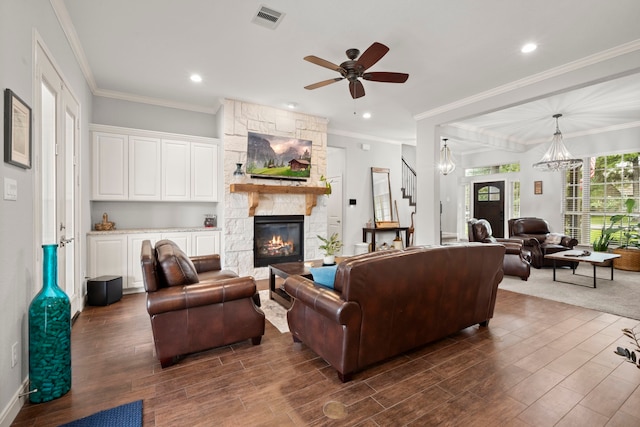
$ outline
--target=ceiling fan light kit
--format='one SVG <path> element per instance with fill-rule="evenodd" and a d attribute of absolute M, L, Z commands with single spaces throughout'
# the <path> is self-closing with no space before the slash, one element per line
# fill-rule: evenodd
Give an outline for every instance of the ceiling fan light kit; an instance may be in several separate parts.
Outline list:
<path fill-rule="evenodd" d="M 366 72 L 369 68 L 375 64 L 389 51 L 388 47 L 375 41 L 361 56 L 358 49 L 353 48 L 346 51 L 348 60 L 338 65 L 313 55 L 305 56 L 304 60 L 340 73 L 341 77 L 326 80 L 305 86 L 305 89 L 312 90 L 346 79 L 349 81 L 349 92 L 353 99 L 361 98 L 365 95 L 364 87 L 360 79 L 371 81 L 393 83 L 403 83 L 407 81 L 409 75 L 405 73 L 387 72 Z"/>
<path fill-rule="evenodd" d="M 444 144 L 440 152 L 440 161 L 438 165 L 439 170 L 443 175 L 447 175 L 455 170 L 456 166 L 450 149 L 447 145 L 448 138 L 443 138 Z"/>
<path fill-rule="evenodd" d="M 553 136 L 550 147 L 539 162 L 532 165 L 534 169 L 542 171 L 557 171 L 574 169 L 582 165 L 582 160 L 575 158 L 569 153 L 564 144 L 562 134 L 559 129 L 558 121 L 559 117 L 562 117 L 562 114 L 556 114 L 551 117 L 556 118 L 556 130 Z"/>

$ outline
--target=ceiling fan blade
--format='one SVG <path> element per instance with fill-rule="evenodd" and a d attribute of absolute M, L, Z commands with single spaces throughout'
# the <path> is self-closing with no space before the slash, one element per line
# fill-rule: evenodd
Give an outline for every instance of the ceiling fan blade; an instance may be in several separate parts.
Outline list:
<path fill-rule="evenodd" d="M 325 86 L 341 80 L 343 80 L 342 76 L 341 78 L 336 78 L 323 81 L 312 84 L 304 87 L 306 89 L 311 90 Z"/>
<path fill-rule="evenodd" d="M 356 99 L 364 96 L 365 94 L 364 86 L 362 84 L 359 80 L 353 80 L 355 81 L 350 81 L 349 86 L 349 90 L 351 95 L 353 99 Z"/>
<path fill-rule="evenodd" d="M 335 64 L 321 58 L 317 57 L 313 55 L 309 55 L 304 57 L 304 60 L 323 67 L 336 71 L 342 74 L 347 72 L 343 69 L 343 68 Z"/>
<path fill-rule="evenodd" d="M 368 69 L 381 59 L 390 49 L 386 46 L 378 42 L 374 42 L 360 57 L 357 61 L 358 64 L 362 66 L 364 70 Z"/>
<path fill-rule="evenodd" d="M 387 72 L 371 72 L 363 74 L 362 78 L 366 80 L 373 81 L 381 82 L 402 83 L 406 82 L 409 76 L 409 75 L 405 73 Z"/>

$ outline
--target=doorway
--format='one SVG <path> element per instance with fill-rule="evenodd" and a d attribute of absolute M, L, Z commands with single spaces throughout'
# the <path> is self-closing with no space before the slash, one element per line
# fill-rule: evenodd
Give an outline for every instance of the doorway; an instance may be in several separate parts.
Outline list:
<path fill-rule="evenodd" d="M 473 202 L 473 216 L 478 219 L 485 219 L 490 223 L 494 237 L 504 237 L 504 230 L 505 226 L 504 219 L 505 196 L 504 187 L 504 181 L 492 181 L 490 182 L 474 183 Z"/>
<path fill-rule="evenodd" d="M 343 242 L 344 241 L 343 232 L 343 176 L 346 164 L 346 160 L 345 149 L 336 147 L 327 147 L 327 178 L 331 183 L 332 191 L 328 199 L 327 213 L 328 227 L 327 231 L 329 236 L 336 232 Z"/>
<path fill-rule="evenodd" d="M 82 303 L 78 264 L 79 255 L 78 230 L 79 171 L 76 163 L 79 147 L 79 105 L 55 66 L 47 50 L 40 40 L 37 40 L 35 64 L 35 107 L 34 111 L 36 152 L 39 160 L 36 170 L 36 183 L 37 190 L 34 194 L 36 210 L 36 245 L 57 244 L 58 272 L 58 286 L 70 297 L 72 314 L 82 309 Z M 37 256 L 39 267 L 37 271 L 42 272 L 41 257 Z"/>

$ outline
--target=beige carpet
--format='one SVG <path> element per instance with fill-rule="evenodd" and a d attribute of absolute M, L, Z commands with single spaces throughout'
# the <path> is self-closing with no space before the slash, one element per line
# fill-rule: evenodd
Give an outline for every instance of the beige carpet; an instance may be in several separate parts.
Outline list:
<path fill-rule="evenodd" d="M 282 333 L 290 332 L 289 331 L 286 315 L 286 309 L 276 302 L 269 299 L 269 290 L 262 290 L 259 291 L 261 303 L 261 309 L 265 314 L 265 318 Z"/>
<path fill-rule="evenodd" d="M 526 282 L 517 277 L 511 276 L 505 276 L 498 288 L 515 292 L 566 303 L 634 319 L 640 320 L 640 273 L 614 269 L 614 281 L 610 280 L 610 268 L 597 267 L 596 289 L 593 288 L 593 267 L 588 264 L 581 264 L 573 275 L 570 269 L 556 269 L 557 281 L 553 282 L 553 272 L 552 268 L 531 269 L 531 275 Z"/>

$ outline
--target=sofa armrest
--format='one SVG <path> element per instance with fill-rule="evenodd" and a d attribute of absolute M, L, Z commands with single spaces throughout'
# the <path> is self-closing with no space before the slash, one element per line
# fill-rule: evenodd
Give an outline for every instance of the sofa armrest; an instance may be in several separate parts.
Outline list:
<path fill-rule="evenodd" d="M 194 265 L 196 269 L 197 273 L 216 270 L 221 270 L 221 263 L 219 254 L 211 254 L 213 255 L 194 256 L 190 258 Z"/>
<path fill-rule="evenodd" d="M 147 294 L 147 310 L 150 315 L 154 315 L 166 312 L 182 310 L 207 305 L 211 305 L 244 298 L 252 298 L 256 292 L 256 285 L 253 277 L 247 276 L 221 280 L 203 281 L 191 285 L 168 287 L 156 292 Z"/>
<path fill-rule="evenodd" d="M 328 288 L 317 285 L 311 280 L 301 276 L 289 276 L 284 283 L 284 290 L 299 303 L 307 306 L 322 315 L 339 324 L 346 325 L 351 323 L 355 320 L 360 318 L 360 309 L 358 304 L 342 300 L 339 292 Z"/>

